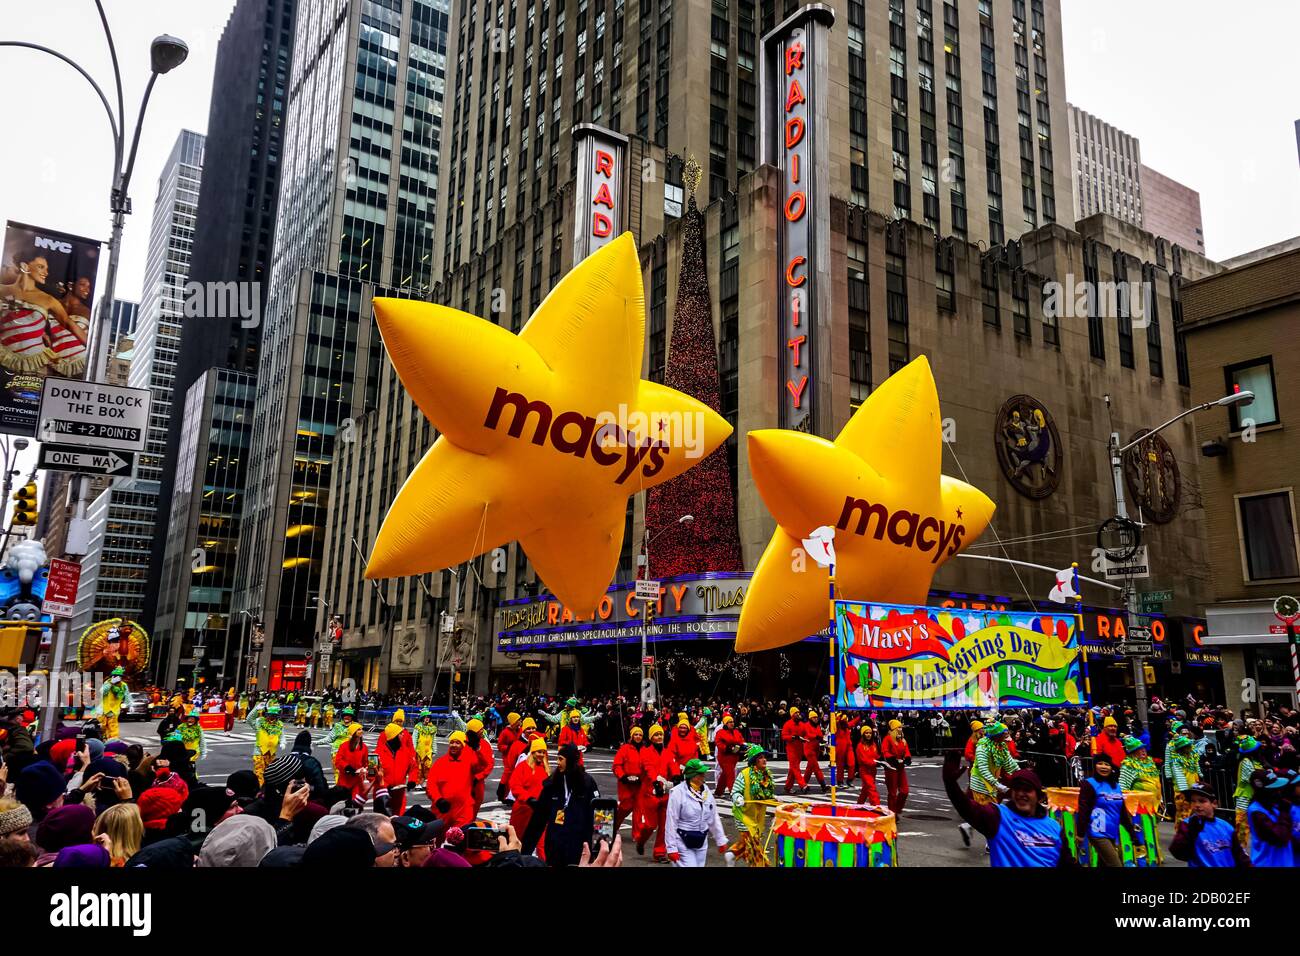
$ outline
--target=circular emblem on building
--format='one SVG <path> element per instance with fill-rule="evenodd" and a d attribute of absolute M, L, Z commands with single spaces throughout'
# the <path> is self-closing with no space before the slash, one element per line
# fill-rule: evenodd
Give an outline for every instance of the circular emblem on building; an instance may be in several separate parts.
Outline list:
<path fill-rule="evenodd" d="M 1006 478 L 1019 493 L 1031 499 L 1041 499 L 1049 496 L 1059 487 L 1062 464 L 1061 442 L 1054 420 L 1044 405 L 1031 396 L 1020 394 L 1008 399 L 999 410 L 996 422 L 995 444 L 1000 465 Z"/>
<path fill-rule="evenodd" d="M 1124 469 L 1127 488 L 1135 504 L 1141 507 L 1143 518 L 1159 524 L 1168 523 L 1177 515 L 1181 496 L 1181 483 L 1180 472 L 1174 453 L 1163 437 L 1158 434 L 1150 434 L 1144 429 L 1133 434 L 1130 441 L 1146 436 L 1125 454 Z"/>

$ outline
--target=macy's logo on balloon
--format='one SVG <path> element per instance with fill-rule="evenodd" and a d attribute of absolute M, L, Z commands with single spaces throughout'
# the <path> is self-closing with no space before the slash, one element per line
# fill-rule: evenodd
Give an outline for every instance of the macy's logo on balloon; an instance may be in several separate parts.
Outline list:
<path fill-rule="evenodd" d="M 872 503 L 850 495 L 845 497 L 844 505 L 836 527 L 863 536 L 867 536 L 873 516 L 876 520 L 874 537 L 881 541 L 887 533 L 891 542 L 901 546 L 918 548 L 923 552 L 936 551 L 931 562 L 936 564 L 943 556 L 951 557 L 960 549 L 965 527 L 960 524 L 952 524 L 930 516 L 923 517 L 914 512 L 902 510 L 891 513 L 884 505 Z M 856 525 L 849 527 L 856 511 L 857 515 Z"/>
<path fill-rule="evenodd" d="M 543 400 L 529 401 L 525 395 L 497 387 L 483 426 L 496 431 L 505 408 L 510 407 L 512 414 L 507 434 L 514 438 L 522 438 L 529 416 L 536 414 L 536 423 L 530 440 L 535 445 L 544 446 L 548 441 L 557 451 L 583 459 L 590 453 L 592 460 L 603 466 L 622 465 L 615 483 L 622 484 L 640 464 L 643 477 L 652 477 L 662 470 L 668 443 L 647 439 L 638 443 L 636 434 L 612 423 L 600 425 L 594 417 L 571 411 L 556 415 L 550 405 Z"/>

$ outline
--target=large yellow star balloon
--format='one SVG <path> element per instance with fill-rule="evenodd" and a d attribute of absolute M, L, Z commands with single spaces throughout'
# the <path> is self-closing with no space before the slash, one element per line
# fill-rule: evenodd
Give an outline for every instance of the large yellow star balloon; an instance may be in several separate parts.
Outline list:
<path fill-rule="evenodd" d="M 808 556 L 829 536 L 819 529 L 832 528 L 837 596 L 886 603 L 923 604 L 936 569 L 983 532 L 996 507 L 979 489 L 941 474 L 942 430 L 937 391 L 927 359 L 919 357 L 892 376 L 870 395 L 834 441 L 789 430 L 761 430 L 748 433 L 750 469 L 758 491 L 778 525 L 756 569 L 742 609 L 736 641 L 737 651 L 757 651 L 788 645 L 823 630 L 828 624 L 828 571 Z"/>
<path fill-rule="evenodd" d="M 630 232 L 581 261 L 550 293 L 517 336 L 495 324 L 454 309 L 418 301 L 386 298 L 374 299 L 375 316 L 387 351 L 408 393 L 441 434 L 405 482 L 386 515 L 365 570 L 368 578 L 409 576 L 452 566 L 516 539 L 556 598 L 579 614 L 593 609 L 614 578 L 621 550 L 628 496 L 681 474 L 724 442 L 732 430 L 722 417 L 689 396 L 641 378 L 645 324 L 641 269 Z"/>

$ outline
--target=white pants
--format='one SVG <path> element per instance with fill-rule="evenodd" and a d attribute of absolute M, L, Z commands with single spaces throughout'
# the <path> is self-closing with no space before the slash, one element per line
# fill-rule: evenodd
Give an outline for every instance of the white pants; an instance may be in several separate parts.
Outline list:
<path fill-rule="evenodd" d="M 680 867 L 704 867 L 706 864 L 708 849 L 707 841 L 705 845 L 698 850 L 694 850 L 684 847 L 679 850 L 680 855 L 680 859 L 674 862 L 673 866 Z"/>

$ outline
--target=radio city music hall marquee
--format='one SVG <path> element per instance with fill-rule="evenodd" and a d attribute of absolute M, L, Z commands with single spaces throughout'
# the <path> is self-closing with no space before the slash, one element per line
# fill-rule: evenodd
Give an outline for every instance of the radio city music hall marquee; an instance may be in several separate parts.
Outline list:
<path fill-rule="evenodd" d="M 614 239 L 626 228 L 625 203 L 625 184 L 627 161 L 627 137 L 613 131 L 591 124 L 579 124 L 573 128 L 573 136 L 577 146 L 577 168 L 574 258 L 575 265 Z"/>
<path fill-rule="evenodd" d="M 826 178 L 829 159 L 827 135 L 827 66 L 828 32 L 834 21 L 834 12 L 818 3 L 800 9 L 764 36 L 762 61 L 764 161 L 780 170 L 777 240 L 781 293 L 778 298 L 779 394 L 779 426 L 819 434 L 830 428 L 830 282 L 825 273 L 829 265 L 829 188 Z"/>

